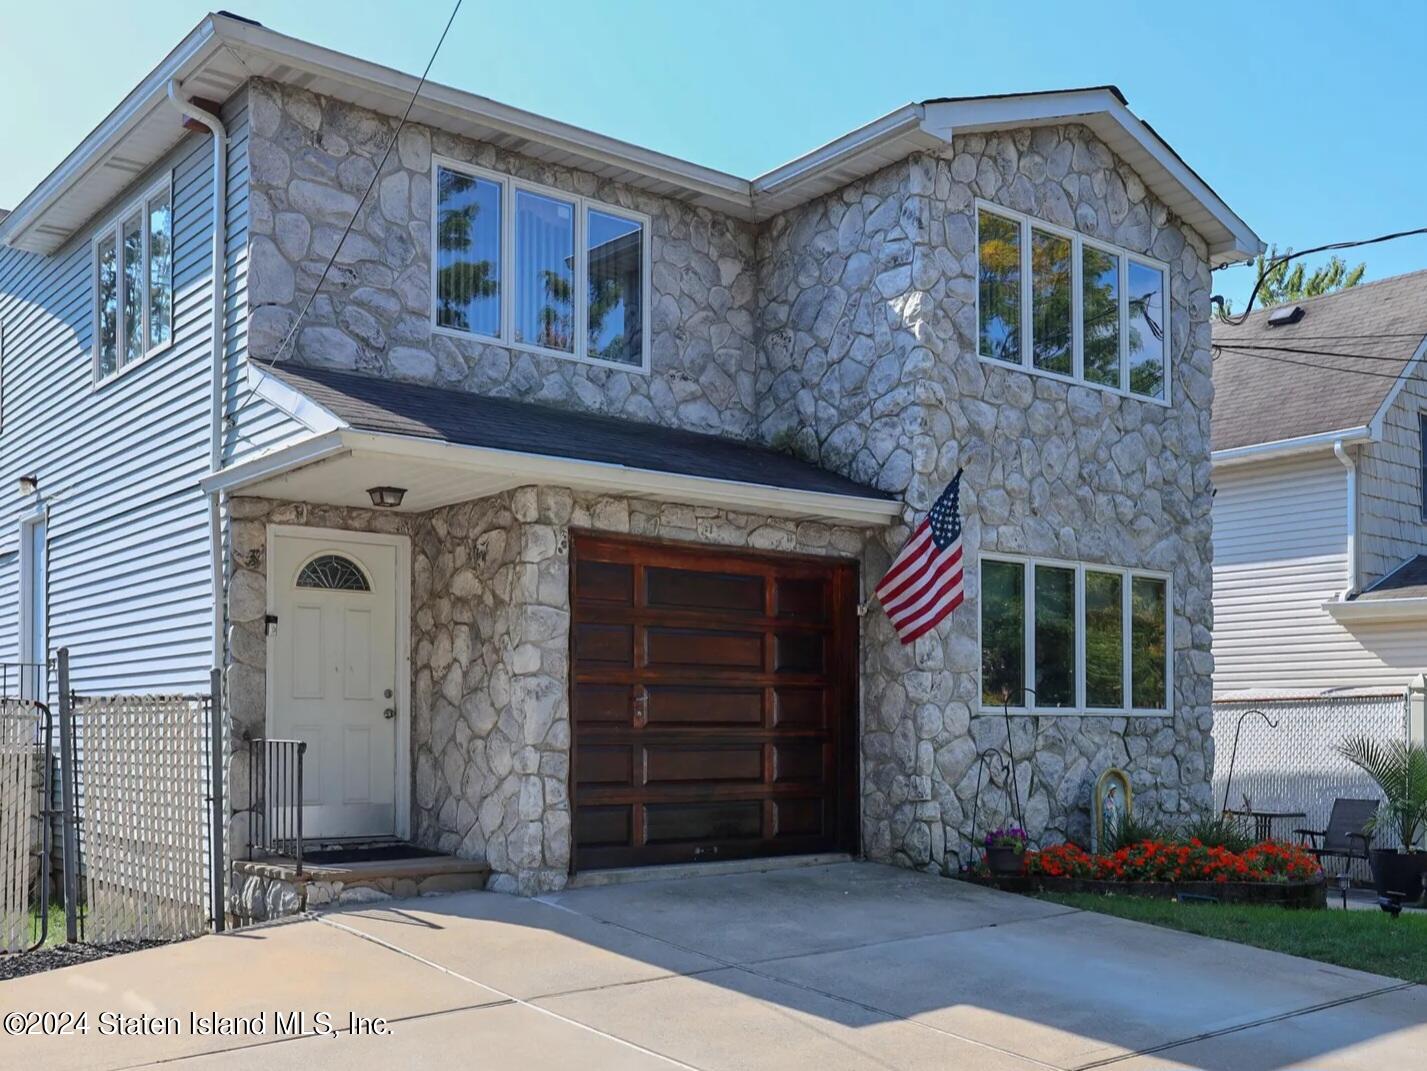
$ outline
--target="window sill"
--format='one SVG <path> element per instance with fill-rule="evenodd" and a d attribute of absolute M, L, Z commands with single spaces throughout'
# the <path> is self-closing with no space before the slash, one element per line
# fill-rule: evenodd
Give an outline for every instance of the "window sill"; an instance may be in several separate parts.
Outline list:
<path fill-rule="evenodd" d="M 1073 386 L 1079 386 L 1125 399 L 1166 407 L 1171 406 L 1168 399 L 1148 396 L 1064 374 L 1008 361 L 978 353 L 978 361 L 1009 371 L 1014 371 L 1051 380 Z"/>
<path fill-rule="evenodd" d="M 499 336 L 491 336 L 448 327 L 432 322 L 431 329 L 433 334 L 478 344 L 497 346 L 514 351 L 645 376 L 651 375 L 647 353 L 642 364 L 622 363 L 544 347 Z"/>
<path fill-rule="evenodd" d="M 170 341 L 145 353 L 136 359 L 120 367 L 115 371 L 102 378 L 94 377 L 92 386 L 94 391 L 98 392 L 131 372 L 162 356 L 173 349 L 174 343 Z"/>
<path fill-rule="evenodd" d="M 1163 709 L 1159 710 L 1140 709 L 1124 710 L 1085 708 L 1016 708 L 984 707 L 978 706 L 972 710 L 972 717 L 982 718 L 1001 717 L 1008 713 L 1013 716 L 1058 717 L 1144 718 L 1165 719 L 1172 717 L 1172 711 Z"/>

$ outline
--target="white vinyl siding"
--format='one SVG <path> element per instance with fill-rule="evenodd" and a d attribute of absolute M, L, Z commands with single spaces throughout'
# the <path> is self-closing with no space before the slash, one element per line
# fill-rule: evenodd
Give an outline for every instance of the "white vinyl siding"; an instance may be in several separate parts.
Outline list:
<path fill-rule="evenodd" d="M 97 391 L 93 391 L 93 232 L 84 233 L 51 258 L 0 248 L 0 316 L 7 328 L 7 424 L 0 440 L 0 470 L 37 473 L 48 509 L 49 646 L 72 649 L 75 689 L 91 693 L 111 691 L 187 692 L 207 690 L 211 643 L 211 603 L 206 502 L 198 484 L 208 470 L 211 382 L 212 141 L 192 135 L 138 182 L 118 207 L 171 171 L 174 238 L 173 342 Z M 32 505 L 9 480 L 0 485 L 0 660 L 14 660 L 18 653 L 18 520 Z M 244 233 L 246 111 L 241 96 L 224 110 L 233 138 L 234 185 L 230 187 L 230 232 Z M 230 250 L 227 310 L 230 324 L 245 314 L 244 272 L 231 270 L 244 254 Z"/>
<path fill-rule="evenodd" d="M 1365 587 L 1390 572 L 1408 558 L 1427 551 L 1427 522 L 1423 518 L 1421 414 L 1427 413 L 1427 375 L 1419 363 L 1417 372 L 1403 385 L 1384 417 L 1381 440 L 1360 448 L 1359 455 L 1360 529 L 1359 533 L 1361 582 Z"/>
<path fill-rule="evenodd" d="M 1327 689 L 1401 685 L 1427 667 L 1427 635 L 1418 622 L 1343 627 L 1321 607 L 1338 596 L 1347 582 L 1347 471 L 1331 452 L 1308 457 L 1217 467 L 1214 473 L 1214 617 L 1215 695 L 1268 690 L 1312 695 Z"/>

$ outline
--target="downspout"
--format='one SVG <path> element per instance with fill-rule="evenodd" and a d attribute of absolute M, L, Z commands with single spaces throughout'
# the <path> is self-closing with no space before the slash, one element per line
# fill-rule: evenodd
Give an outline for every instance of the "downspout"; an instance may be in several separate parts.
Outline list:
<path fill-rule="evenodd" d="M 210 889 L 212 924 L 217 933 L 226 930 L 228 871 L 225 861 L 228 838 L 228 806 L 224 794 L 224 769 L 230 743 L 224 723 L 223 678 L 225 609 L 220 491 L 210 490 L 207 495 L 212 603 L 212 620 L 209 718 L 212 775 L 208 800 L 211 811 Z M 213 139 L 211 398 L 210 417 L 209 474 L 218 472 L 221 466 L 225 369 L 226 285 L 226 229 L 228 134 L 221 120 L 201 105 L 184 99 L 176 79 L 170 79 L 167 88 L 168 101 L 185 117 L 185 124 L 195 121 L 208 129 Z"/>
<path fill-rule="evenodd" d="M 183 98 L 177 79 L 170 79 L 167 89 L 168 100 L 186 117 L 203 125 L 213 135 L 213 245 L 212 358 L 209 473 L 215 473 L 221 468 L 225 361 L 226 291 L 226 223 L 228 134 L 221 120 L 202 107 Z M 220 501 L 219 492 L 210 491 L 207 497 L 210 546 L 210 575 L 212 591 L 212 624 L 211 647 L 212 668 L 221 671 L 223 667 L 224 646 L 223 565 Z"/>
<path fill-rule="evenodd" d="M 1356 591 L 1358 576 L 1358 564 L 1357 471 L 1357 466 L 1343 439 L 1336 439 L 1333 444 L 1334 454 L 1345 467 L 1347 474 L 1346 481 L 1347 569 L 1346 586 L 1339 596 L 1339 601 L 1345 601 Z"/>

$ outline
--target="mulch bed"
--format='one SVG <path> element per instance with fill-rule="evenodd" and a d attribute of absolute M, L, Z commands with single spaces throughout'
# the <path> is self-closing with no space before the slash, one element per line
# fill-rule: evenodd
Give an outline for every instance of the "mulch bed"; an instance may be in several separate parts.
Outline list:
<path fill-rule="evenodd" d="M 103 945 L 77 944 L 47 946 L 34 951 L 0 955 L 0 981 L 61 968 L 160 945 L 170 942 L 155 940 L 125 940 Z"/>
<path fill-rule="evenodd" d="M 1026 894 L 1040 892 L 1113 894 L 1157 899 L 1194 898 L 1229 903 L 1255 903 L 1304 908 L 1318 908 L 1326 905 L 1326 884 L 1321 880 L 1309 882 L 1180 882 L 1136 882 L 1065 878 L 1020 876 L 996 877 L 973 876 L 965 879 L 1007 891 Z"/>

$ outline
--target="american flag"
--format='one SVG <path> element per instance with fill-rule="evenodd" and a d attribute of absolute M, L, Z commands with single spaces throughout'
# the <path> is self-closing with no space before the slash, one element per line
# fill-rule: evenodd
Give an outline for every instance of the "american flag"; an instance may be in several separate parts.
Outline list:
<path fill-rule="evenodd" d="M 917 527 L 875 590 L 902 643 L 909 644 L 933 628 L 963 602 L 962 527 L 959 511 L 959 486 L 962 473 L 960 469 L 933 505 L 928 515 Z"/>

